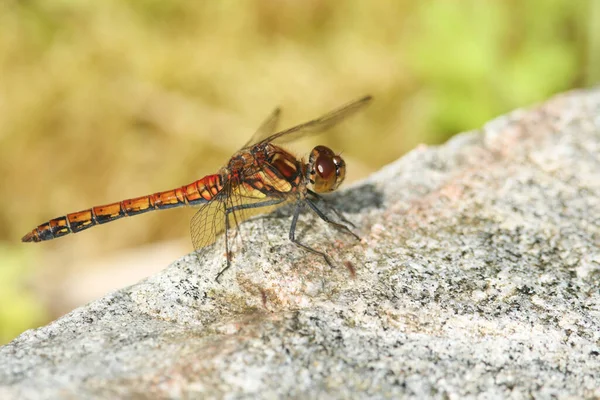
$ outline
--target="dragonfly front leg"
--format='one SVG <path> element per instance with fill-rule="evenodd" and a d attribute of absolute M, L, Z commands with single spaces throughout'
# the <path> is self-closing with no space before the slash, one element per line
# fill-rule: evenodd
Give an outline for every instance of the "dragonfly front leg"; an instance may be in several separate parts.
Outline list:
<path fill-rule="evenodd" d="M 224 272 L 230 268 L 231 264 L 231 257 L 229 249 L 228 236 L 230 228 L 230 222 L 229 215 L 233 213 L 237 225 L 238 224 L 237 219 L 235 216 L 236 211 L 273 206 L 281 203 L 286 199 L 280 198 L 249 204 L 242 204 L 229 207 L 225 208 L 225 235 L 226 257 L 227 262 L 225 267 L 218 273 L 215 279 L 219 283 L 219 279 Z"/>
<path fill-rule="evenodd" d="M 322 202 L 328 209 L 332 210 L 341 221 L 354 228 L 356 227 L 352 222 L 348 220 L 334 207 L 328 204 L 324 198 L 315 192 L 311 190 L 308 190 L 309 195 L 313 196 L 317 201 L 322 201 Z"/>
<path fill-rule="evenodd" d="M 319 255 L 324 258 L 324 259 L 330 267 L 334 267 L 334 266 L 330 258 L 324 253 L 310 247 L 298 241 L 295 237 L 295 233 L 297 221 L 300 213 L 303 207 L 304 202 L 298 202 L 294 212 L 291 225 L 289 234 L 289 238 L 293 243 L 307 251 L 311 252 L 311 253 Z"/>
<path fill-rule="evenodd" d="M 361 238 L 353 232 L 345 225 L 333 221 L 328 217 L 309 199 L 305 199 L 307 203 L 314 212 L 323 220 L 339 229 L 345 233 L 354 236 L 358 241 Z M 332 208 L 334 211 L 336 210 Z"/>

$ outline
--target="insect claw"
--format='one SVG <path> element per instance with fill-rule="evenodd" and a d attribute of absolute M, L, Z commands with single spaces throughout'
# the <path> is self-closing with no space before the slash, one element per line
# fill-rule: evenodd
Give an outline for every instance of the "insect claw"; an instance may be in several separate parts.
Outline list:
<path fill-rule="evenodd" d="M 359 236 L 355 233 L 348 229 L 347 232 L 348 233 L 352 236 L 357 240 L 360 241 L 362 240 L 360 236 Z"/>
<path fill-rule="evenodd" d="M 230 266 L 228 262 L 226 266 L 220 271 L 217 274 L 215 278 L 215 282 L 220 283 L 219 280 L 220 278 L 227 269 L 229 269 Z"/>

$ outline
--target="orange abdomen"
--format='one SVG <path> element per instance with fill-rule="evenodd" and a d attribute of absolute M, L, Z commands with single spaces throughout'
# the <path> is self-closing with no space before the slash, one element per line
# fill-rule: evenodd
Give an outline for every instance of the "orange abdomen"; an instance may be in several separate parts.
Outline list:
<path fill-rule="evenodd" d="M 211 201 L 222 189 L 223 181 L 221 176 L 217 174 L 207 176 L 197 181 L 179 188 L 136 198 L 124 200 L 106 205 L 93 207 L 89 209 L 65 215 L 51 220 L 38 226 L 22 238 L 22 242 L 38 242 L 52 239 L 66 235 L 70 233 L 75 233 L 96 225 L 101 224 L 125 217 L 139 214 L 149 211 L 189 205 L 196 205 Z"/>

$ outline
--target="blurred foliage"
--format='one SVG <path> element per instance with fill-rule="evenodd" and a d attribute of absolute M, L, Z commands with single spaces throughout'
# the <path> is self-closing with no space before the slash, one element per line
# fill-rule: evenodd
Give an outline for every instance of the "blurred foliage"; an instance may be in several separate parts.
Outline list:
<path fill-rule="evenodd" d="M 29 271 L 23 270 L 23 266 L 29 264 L 27 254 L 14 246 L 9 246 L 5 243 L 0 242 L 0 256 L 2 260 L 0 271 L 0 319 L 0 344 L 4 343 L 13 338 L 17 334 L 23 331 L 39 324 L 46 318 L 42 306 L 37 302 L 32 294 L 27 292 L 24 288 L 24 279 Z"/>
<path fill-rule="evenodd" d="M 170 210 L 170 215 L 150 215 L 105 226 L 70 238 L 39 245 L 35 257 L 15 258 L 11 255 L 26 249 L 17 241 L 28 230 L 50 218 L 91 206 L 179 186 L 215 171 L 246 139 L 275 106 L 282 105 L 284 125 L 305 121 L 366 93 L 374 94 L 375 102 L 368 111 L 318 139 L 344 152 L 351 178 L 364 176 L 396 158 L 420 142 L 439 144 L 454 133 L 478 127 L 495 115 L 545 99 L 554 93 L 595 83 L 598 78 L 600 33 L 591 21 L 598 12 L 598 2 L 560 0 L 422 1 L 396 0 L 335 2 L 323 0 L 287 1 L 265 0 L 197 2 L 180 0 L 68 0 L 4 0 L 0 7 L 0 239 L 11 243 L 0 255 L 0 271 L 27 270 L 27 264 L 43 262 L 44 269 L 63 271 L 109 251 L 187 234 L 190 212 Z M 0 282 L 9 307 L 30 307 L 11 282 L 20 282 L 13 276 Z M 24 326 L 16 319 L 2 319 L 2 332 L 18 333 Z M 311 145 L 294 148 L 302 155 Z"/>

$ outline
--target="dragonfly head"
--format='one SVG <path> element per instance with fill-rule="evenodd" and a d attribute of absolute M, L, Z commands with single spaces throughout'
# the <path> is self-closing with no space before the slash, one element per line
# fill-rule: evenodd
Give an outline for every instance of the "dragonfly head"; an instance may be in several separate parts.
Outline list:
<path fill-rule="evenodd" d="M 333 191 L 337 189 L 343 181 L 345 177 L 346 167 L 344 160 L 340 156 L 335 154 L 332 150 L 324 146 L 316 146 L 311 152 L 308 164 L 308 176 L 315 192 L 320 193 L 324 193 Z"/>

